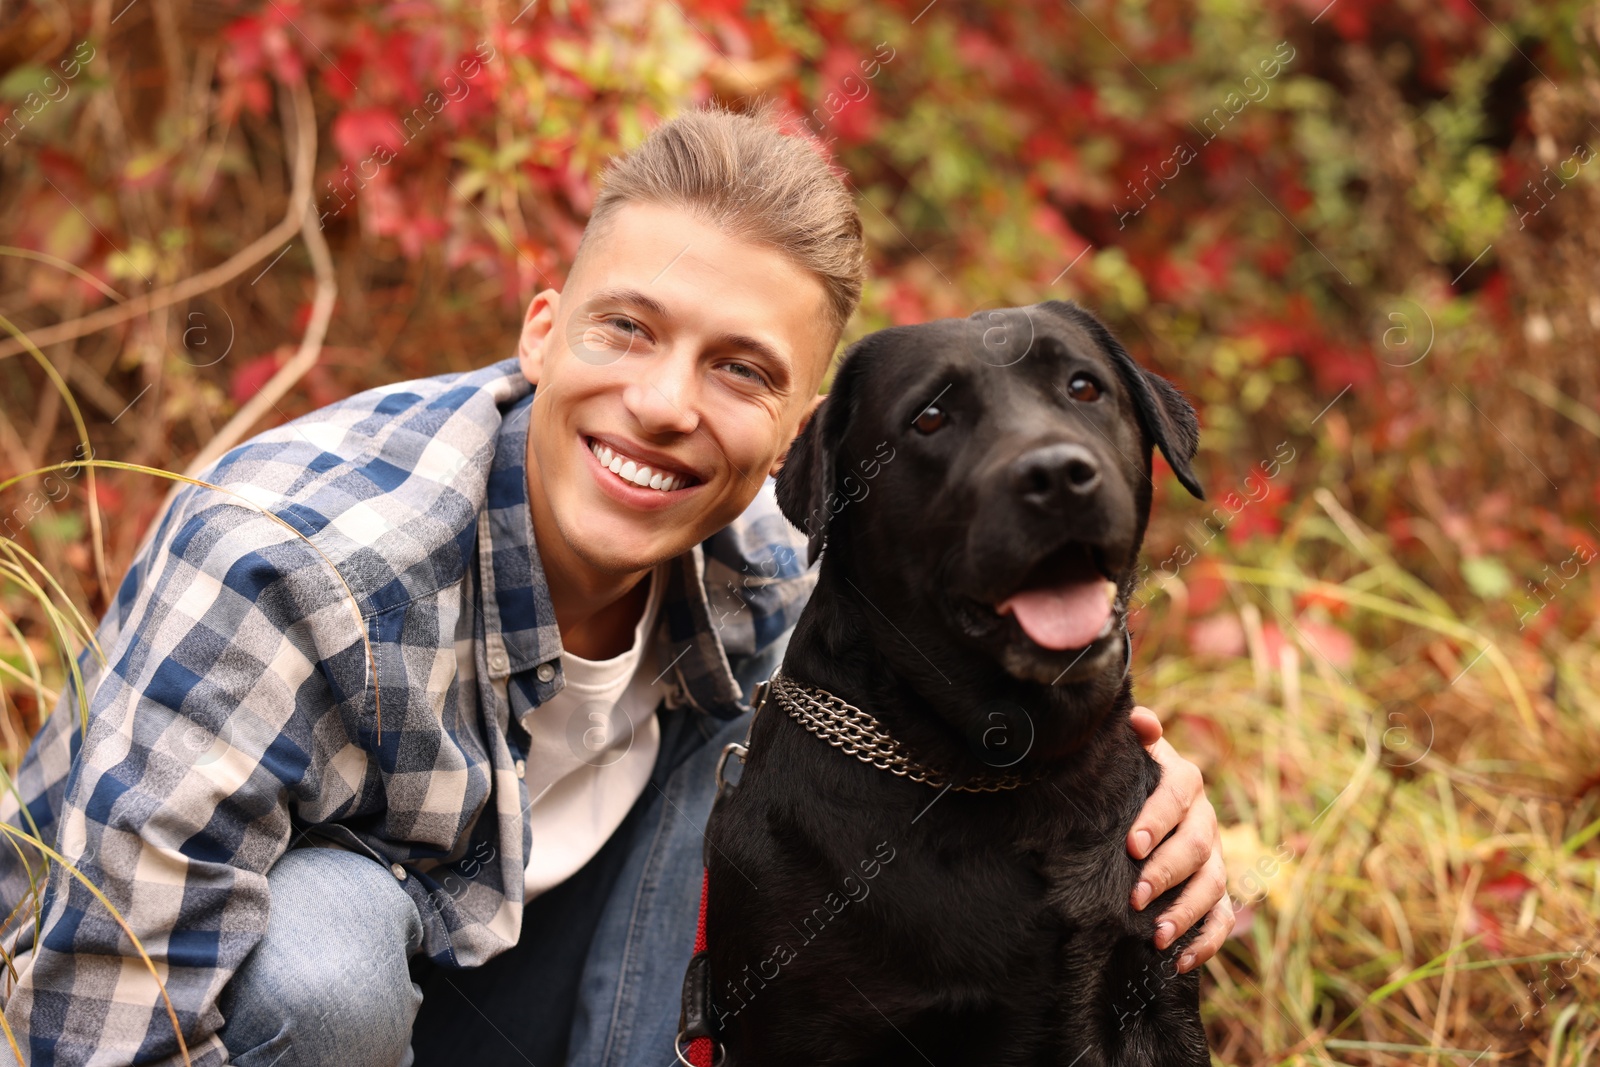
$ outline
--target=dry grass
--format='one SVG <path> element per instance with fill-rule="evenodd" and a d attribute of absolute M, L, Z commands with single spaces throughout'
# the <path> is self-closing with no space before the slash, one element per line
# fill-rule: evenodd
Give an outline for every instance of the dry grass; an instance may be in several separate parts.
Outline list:
<path fill-rule="evenodd" d="M 1227 658 L 1192 654 L 1176 640 L 1141 649 L 1140 694 L 1169 717 L 1169 738 L 1203 767 L 1222 820 L 1239 927 L 1221 955 L 1209 964 L 1205 1011 L 1217 1063 L 1467 1064 L 1471 1062 L 1580 1067 L 1600 1058 L 1600 627 L 1538 654 L 1511 633 L 1480 629 L 1493 648 L 1436 635 L 1464 624 L 1412 602 L 1402 582 L 1371 583 L 1358 571 L 1335 588 L 1369 590 L 1341 628 L 1356 640 L 1348 663 L 1336 643 L 1281 592 L 1307 583 L 1292 559 L 1280 559 L 1267 571 L 1258 560 L 1219 566 L 1244 650 Z M 1150 625 L 1172 632 L 1171 602 Z M 1506 676 L 1489 667 L 1491 655 L 1506 657 Z M 1419 614 L 1426 626 L 1398 620 L 1393 614 Z"/>

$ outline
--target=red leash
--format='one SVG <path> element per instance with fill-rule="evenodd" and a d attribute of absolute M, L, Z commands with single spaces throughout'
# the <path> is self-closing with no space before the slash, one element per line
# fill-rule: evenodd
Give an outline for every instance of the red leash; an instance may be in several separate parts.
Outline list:
<path fill-rule="evenodd" d="M 674 1043 L 675 1060 L 686 1067 L 720 1067 L 725 1057 L 716 1046 L 714 1036 L 716 1032 L 711 1022 L 712 1013 L 708 945 L 706 925 L 709 887 L 709 869 L 703 867 L 702 888 L 693 955 L 686 970 L 678 1033 Z"/>
<path fill-rule="evenodd" d="M 707 931 L 707 905 L 709 893 L 709 846 L 704 851 L 702 886 L 693 955 L 686 970 L 678 1034 L 674 1046 L 676 1060 L 691 1067 L 718 1067 L 726 1058 L 726 1048 L 718 1049 L 713 1036 L 717 1032 L 712 1020 L 713 1013 Z M 717 795 L 712 808 L 732 787 L 725 777 L 725 767 L 730 756 L 737 755 L 742 764 L 746 758 L 749 733 L 744 743 L 732 742 L 724 746 L 716 766 Z M 765 680 L 756 687 L 752 704 L 755 712 L 759 712 L 771 683 Z M 688 1037 L 687 1058 L 682 1043 Z"/>
<path fill-rule="evenodd" d="M 695 953 L 705 952 L 708 948 L 706 929 L 707 902 L 709 885 L 709 870 L 703 873 L 702 889 L 694 948 Z M 693 1067 L 713 1067 L 713 1043 L 710 1037 L 696 1037 L 689 1043 L 688 1058 Z"/>

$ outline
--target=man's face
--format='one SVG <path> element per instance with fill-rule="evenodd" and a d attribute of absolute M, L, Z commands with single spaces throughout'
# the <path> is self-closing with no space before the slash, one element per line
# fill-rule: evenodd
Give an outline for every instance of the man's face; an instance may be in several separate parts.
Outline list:
<path fill-rule="evenodd" d="M 738 517 L 776 467 L 812 404 L 836 339 L 827 323 L 824 283 L 778 249 L 735 239 L 680 209 L 632 203 L 618 211 L 606 232 L 592 236 L 563 292 L 543 291 L 531 303 L 518 350 L 524 375 L 536 386 L 529 439 L 529 483 L 541 554 L 552 526 L 571 553 L 601 572 L 633 573 L 680 554 Z"/>

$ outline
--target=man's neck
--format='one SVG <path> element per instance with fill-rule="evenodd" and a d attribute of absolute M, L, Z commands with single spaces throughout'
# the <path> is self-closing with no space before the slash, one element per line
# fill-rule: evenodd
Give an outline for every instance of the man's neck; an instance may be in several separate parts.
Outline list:
<path fill-rule="evenodd" d="M 617 593 L 613 584 L 599 590 L 586 583 L 569 581 L 571 570 L 551 568 L 547 561 L 546 575 L 564 650 L 583 659 L 606 660 L 622 654 L 633 646 L 635 631 L 648 603 L 651 585 L 641 579 L 650 575 L 649 570 L 629 577 L 631 584 Z"/>
<path fill-rule="evenodd" d="M 614 658 L 634 646 L 634 633 L 649 601 L 650 584 L 643 580 L 652 572 L 649 568 L 636 572 L 621 573 L 599 570 L 578 555 L 561 535 L 541 485 L 538 469 L 530 449 L 526 459 L 528 497 L 535 542 L 565 652 L 587 659 L 602 660 Z"/>

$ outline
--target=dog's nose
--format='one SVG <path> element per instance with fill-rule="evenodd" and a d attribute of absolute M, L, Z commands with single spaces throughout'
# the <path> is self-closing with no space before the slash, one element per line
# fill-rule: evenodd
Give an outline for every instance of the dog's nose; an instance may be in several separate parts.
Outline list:
<path fill-rule="evenodd" d="M 1028 504 L 1048 510 L 1089 499 L 1099 487 L 1101 480 L 1099 464 L 1092 452 L 1084 446 L 1073 443 L 1058 443 L 1029 451 L 1013 462 L 1011 469 L 1012 487 Z"/>

